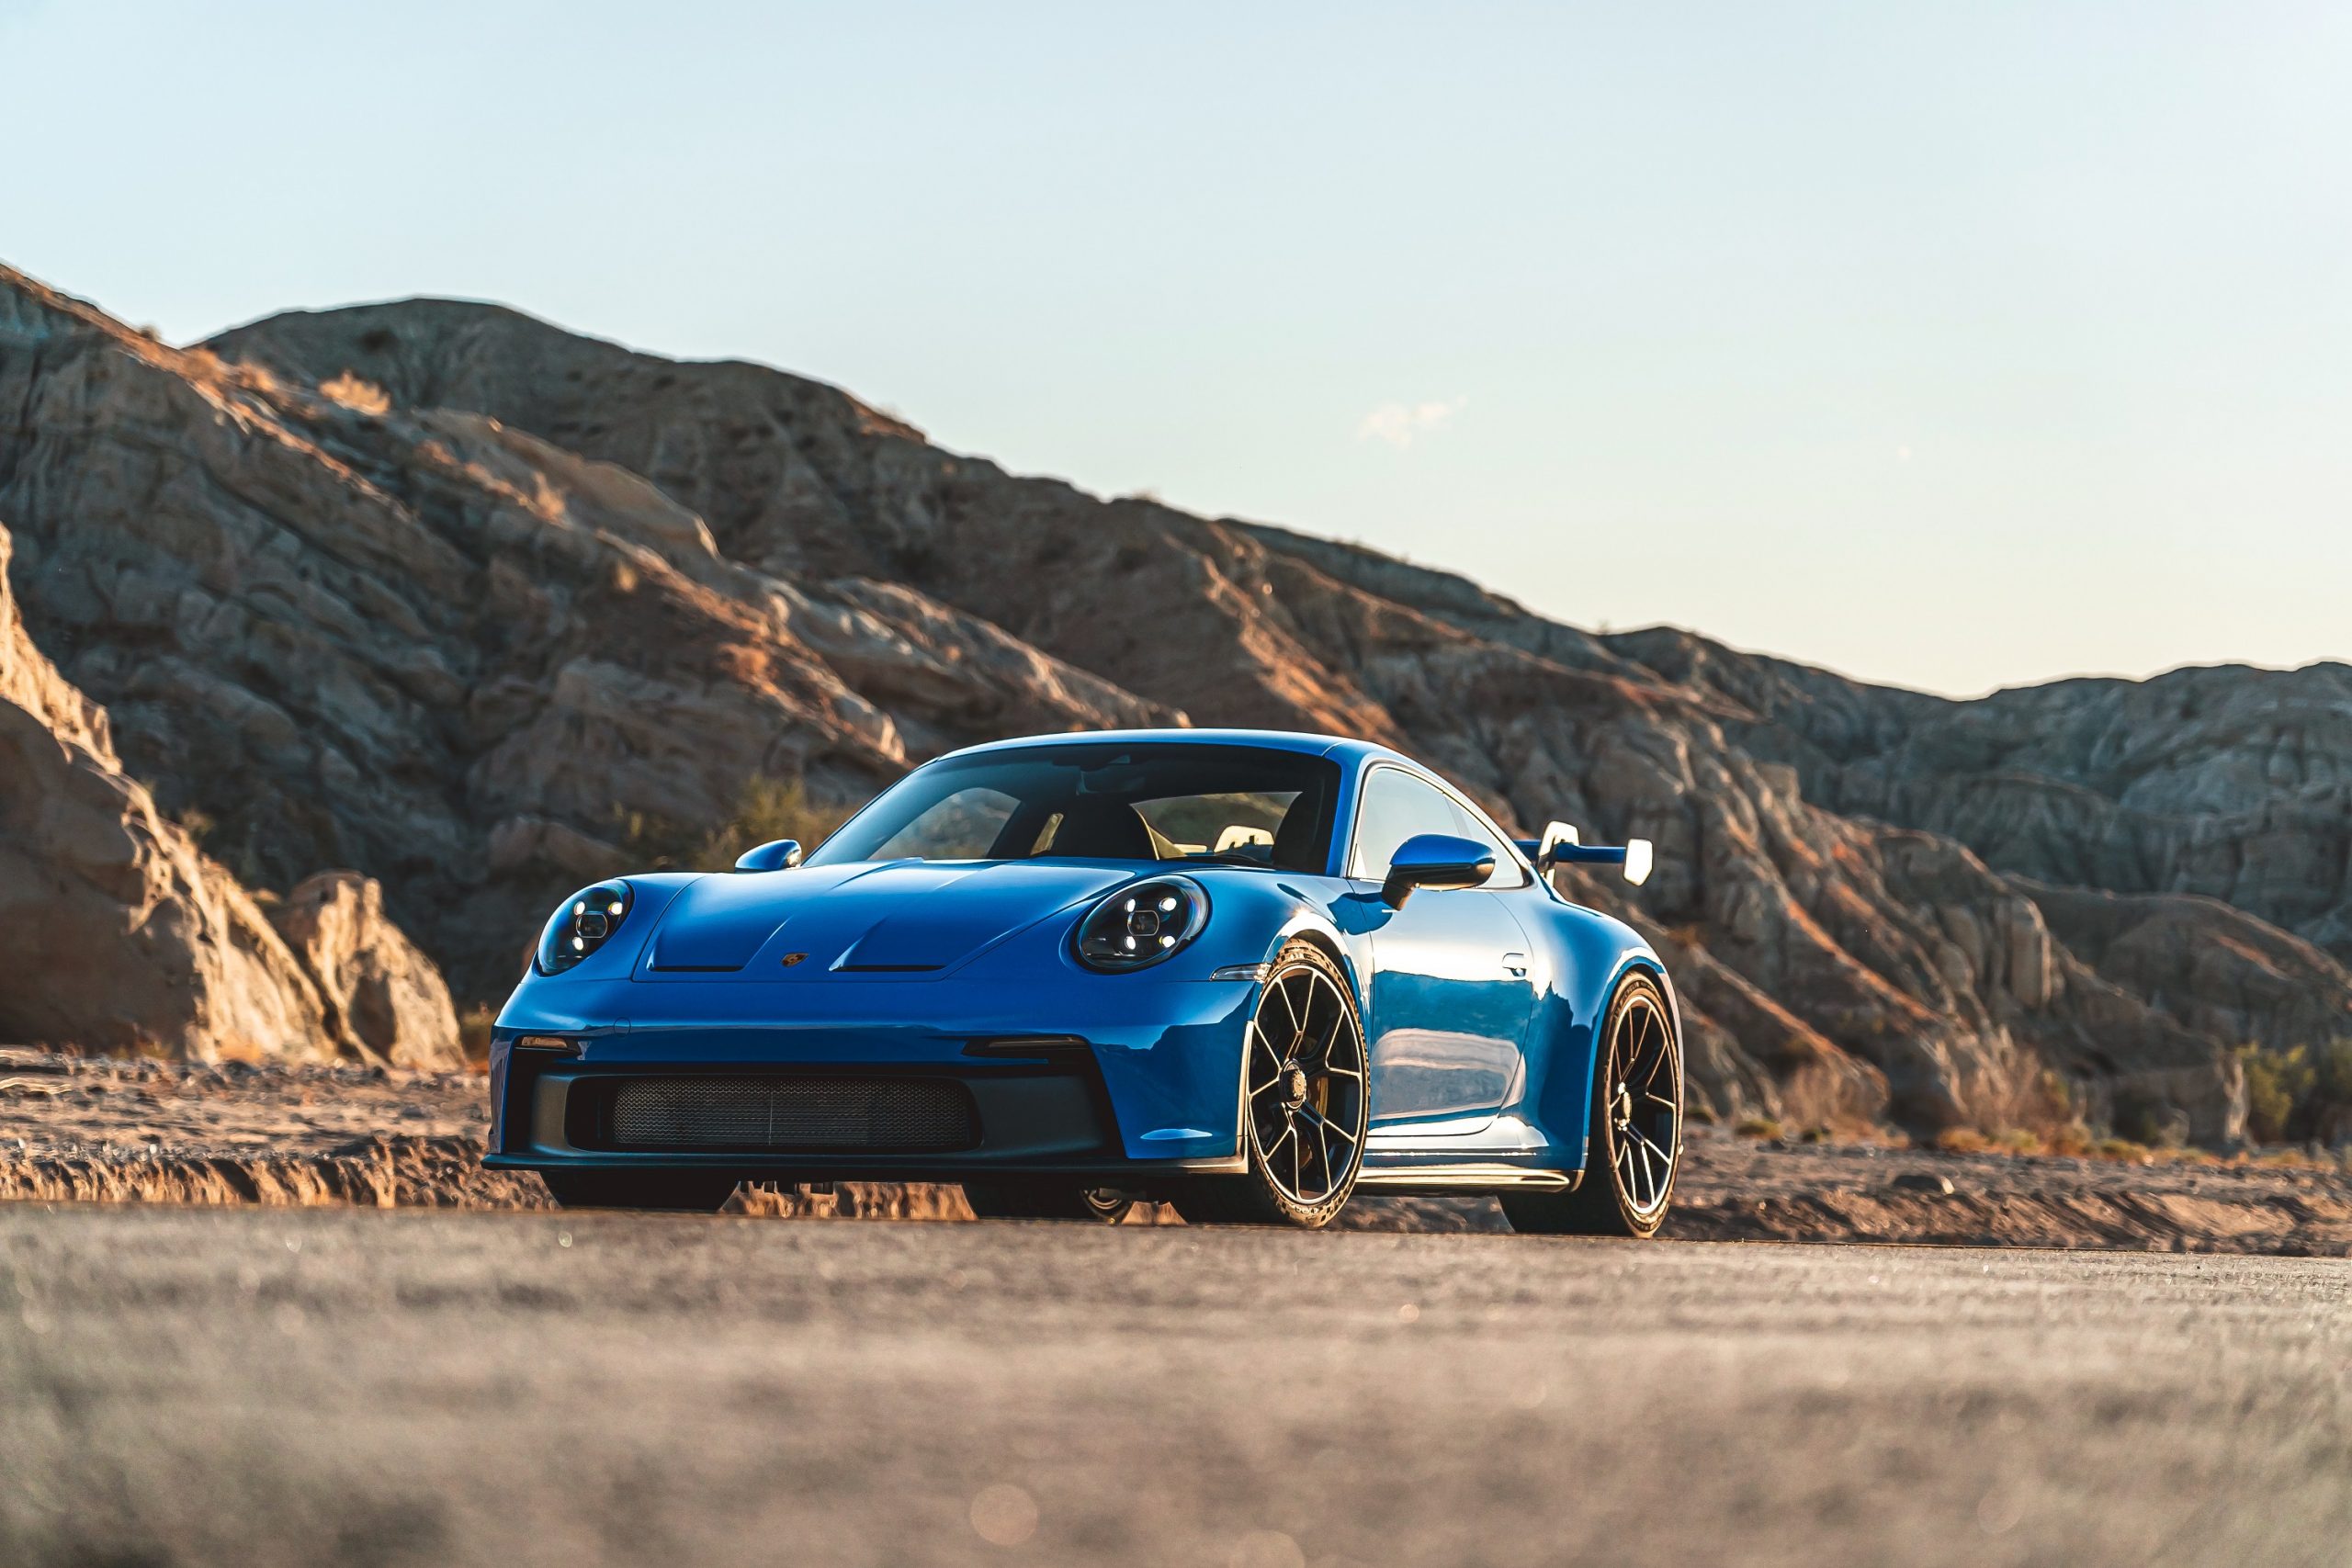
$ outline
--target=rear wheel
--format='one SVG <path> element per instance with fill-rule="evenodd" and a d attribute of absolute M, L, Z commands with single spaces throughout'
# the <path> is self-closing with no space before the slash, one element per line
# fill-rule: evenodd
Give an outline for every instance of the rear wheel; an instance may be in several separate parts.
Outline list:
<path fill-rule="evenodd" d="M 1504 1192 L 1500 1204 L 1515 1231 L 1648 1238 L 1656 1235 L 1668 1213 L 1679 1162 L 1683 1097 L 1683 1057 L 1662 992 L 1655 980 L 1637 973 L 1623 981 L 1611 1005 L 1597 1056 L 1585 1175 L 1573 1192 Z"/>
<path fill-rule="evenodd" d="M 1102 1224 L 1116 1224 L 1127 1214 L 1135 1200 L 1105 1189 L 1086 1188 L 1066 1181 L 1024 1179 L 995 1181 L 969 1181 L 963 1184 L 967 1201 L 980 1219 L 1041 1219 L 1086 1221 Z"/>
<path fill-rule="evenodd" d="M 1360 1022 L 1343 972 L 1320 948 L 1301 942 L 1285 947 L 1274 962 L 1246 1033 L 1241 1139 L 1249 1169 L 1241 1176 L 1202 1179 L 1174 1194 L 1174 1206 L 1188 1222 L 1275 1224 L 1319 1229 L 1342 1209 L 1356 1181 L 1369 1121 L 1366 1060 Z"/>
<path fill-rule="evenodd" d="M 717 1211 L 730 1199 L 738 1184 L 736 1177 L 696 1172 L 652 1171 L 542 1171 L 542 1178 L 558 1204 L 565 1209 L 605 1208 L 708 1213 Z"/>

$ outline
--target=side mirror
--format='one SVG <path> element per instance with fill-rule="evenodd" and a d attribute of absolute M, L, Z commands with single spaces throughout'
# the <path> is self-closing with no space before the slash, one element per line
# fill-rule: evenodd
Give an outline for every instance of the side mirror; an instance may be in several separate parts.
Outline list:
<path fill-rule="evenodd" d="M 743 853 L 735 863 L 735 870 L 741 872 L 767 872 L 791 868 L 798 865 L 802 859 L 802 849 L 797 840 L 781 840 L 763 844 Z"/>
<path fill-rule="evenodd" d="M 1401 908 L 1416 889 L 1450 890 L 1481 886 L 1495 871 L 1495 856 L 1492 848 L 1478 840 L 1442 834 L 1421 834 L 1408 840 L 1397 849 L 1383 884 L 1381 897 L 1392 907 Z"/>

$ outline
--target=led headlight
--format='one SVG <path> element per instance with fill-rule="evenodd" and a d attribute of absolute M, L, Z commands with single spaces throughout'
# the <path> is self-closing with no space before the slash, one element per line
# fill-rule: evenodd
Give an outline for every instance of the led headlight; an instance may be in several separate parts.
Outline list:
<path fill-rule="evenodd" d="M 633 900 L 628 884 L 617 881 L 594 886 L 575 895 L 558 909 L 544 930 L 536 953 L 540 972 L 554 975 L 572 967 L 609 940 L 626 920 Z"/>
<path fill-rule="evenodd" d="M 1078 929 L 1077 950 L 1081 963 L 1099 971 L 1120 972 L 1143 967 L 1170 956 L 1194 938 L 1205 925 L 1209 911 L 1205 892 L 1190 879 L 1169 877 L 1134 885 L 1104 898 L 1087 914 Z"/>

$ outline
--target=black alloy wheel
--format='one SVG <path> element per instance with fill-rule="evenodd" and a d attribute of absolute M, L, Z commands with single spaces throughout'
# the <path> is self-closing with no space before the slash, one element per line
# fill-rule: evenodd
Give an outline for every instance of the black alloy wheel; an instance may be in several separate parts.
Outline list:
<path fill-rule="evenodd" d="M 1585 1173 L 1574 1191 L 1502 1193 L 1501 1204 L 1515 1231 L 1651 1238 L 1668 1215 L 1679 1159 L 1683 1101 L 1683 1058 L 1663 993 L 1652 977 L 1636 973 L 1624 979 L 1612 1000 L 1597 1060 Z"/>
<path fill-rule="evenodd" d="M 1114 1224 L 1124 1219 L 1134 1205 L 1135 1199 L 1109 1189 L 1089 1188 L 1049 1179 L 1009 1179 L 993 1181 L 967 1181 L 962 1186 L 968 1205 L 979 1219 L 1025 1219 L 1070 1220 Z"/>
<path fill-rule="evenodd" d="M 1359 1176 L 1369 1118 L 1368 1068 L 1362 1030 L 1347 978 L 1327 953 L 1311 943 L 1295 942 L 1284 948 L 1272 967 L 1245 1034 L 1241 1138 L 1249 1169 L 1243 1176 L 1200 1179 L 1175 1195 L 1176 1209 L 1190 1222 L 1264 1224 L 1319 1229 L 1342 1209 Z"/>

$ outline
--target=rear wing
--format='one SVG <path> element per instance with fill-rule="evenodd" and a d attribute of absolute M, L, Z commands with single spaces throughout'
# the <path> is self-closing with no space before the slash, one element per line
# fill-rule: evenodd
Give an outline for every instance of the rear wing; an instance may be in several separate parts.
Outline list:
<path fill-rule="evenodd" d="M 1654 866 L 1654 845 L 1648 839 L 1633 838 L 1621 846 L 1582 845 L 1576 827 L 1556 820 L 1548 824 L 1541 840 L 1520 840 L 1515 842 L 1540 872 L 1547 872 L 1556 864 L 1611 864 L 1622 866 L 1625 881 L 1637 886 L 1646 882 Z"/>

